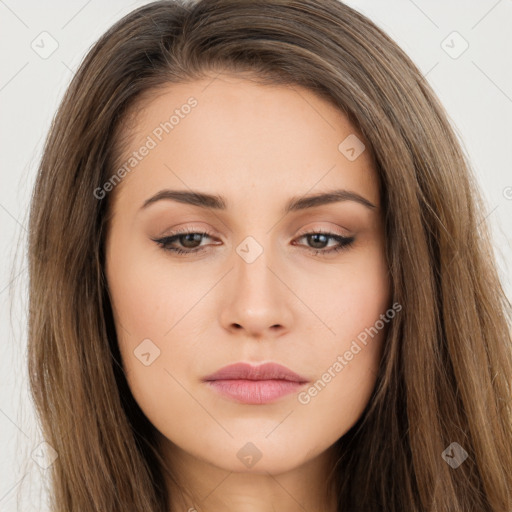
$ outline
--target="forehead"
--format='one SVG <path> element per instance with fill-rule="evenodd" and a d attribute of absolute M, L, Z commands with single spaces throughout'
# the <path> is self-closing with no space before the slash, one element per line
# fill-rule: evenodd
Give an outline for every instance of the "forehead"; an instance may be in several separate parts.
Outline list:
<path fill-rule="evenodd" d="M 264 198 L 285 201 L 291 196 L 343 187 L 362 193 L 374 204 L 379 203 L 378 187 L 371 149 L 363 136 L 333 104 L 308 89 L 295 85 L 264 85 L 236 75 L 222 74 L 218 76 L 187 83 L 170 84 L 145 96 L 123 127 L 126 144 L 114 173 L 123 165 L 126 171 L 115 191 L 116 201 L 139 204 L 148 196 L 164 188 L 192 189 L 225 196 L 230 207 L 229 197 L 245 202 L 250 198 Z"/>

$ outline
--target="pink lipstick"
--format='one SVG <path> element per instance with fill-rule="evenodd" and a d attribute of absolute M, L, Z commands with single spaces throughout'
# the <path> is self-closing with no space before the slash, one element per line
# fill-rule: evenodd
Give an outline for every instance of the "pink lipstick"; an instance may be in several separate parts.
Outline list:
<path fill-rule="evenodd" d="M 266 363 L 255 367 L 246 363 L 237 363 L 225 367 L 203 379 L 207 385 L 222 395 L 244 404 L 260 405 L 273 402 L 286 395 L 296 392 L 307 383 L 308 379 L 299 375 L 288 368 L 276 363 Z"/>

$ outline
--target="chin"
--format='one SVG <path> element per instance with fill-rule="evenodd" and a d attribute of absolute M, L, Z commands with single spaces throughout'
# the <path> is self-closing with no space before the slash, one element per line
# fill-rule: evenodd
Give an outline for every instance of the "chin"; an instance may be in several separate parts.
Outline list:
<path fill-rule="evenodd" d="M 225 470 L 237 473 L 266 474 L 281 474 L 292 470 L 300 466 L 308 461 L 308 455 L 311 456 L 311 450 L 303 447 L 298 450 L 296 443 L 282 444 L 275 445 L 264 439 L 259 440 L 253 438 L 253 441 L 235 442 L 230 442 L 219 454 L 214 454 L 210 451 L 210 455 L 214 455 L 212 459 L 201 457 L 207 462 Z"/>

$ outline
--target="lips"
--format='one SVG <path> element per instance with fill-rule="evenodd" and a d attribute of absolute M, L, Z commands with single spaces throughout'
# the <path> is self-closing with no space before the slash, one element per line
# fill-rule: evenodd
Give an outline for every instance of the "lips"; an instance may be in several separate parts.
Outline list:
<path fill-rule="evenodd" d="M 253 366 L 246 363 L 236 363 L 222 368 L 216 372 L 206 377 L 203 381 L 230 380 L 250 380 L 254 381 L 269 380 L 282 380 L 291 382 L 302 383 L 308 382 L 307 378 L 301 376 L 284 366 L 276 363 L 267 363 L 257 366 Z"/>
<path fill-rule="evenodd" d="M 271 363 L 255 366 L 245 363 L 238 363 L 225 367 L 203 379 L 208 387 L 225 398 L 239 403 L 251 405 L 261 405 L 274 402 L 285 396 L 299 391 L 309 380 L 301 376 L 284 366 L 275 363 Z"/>

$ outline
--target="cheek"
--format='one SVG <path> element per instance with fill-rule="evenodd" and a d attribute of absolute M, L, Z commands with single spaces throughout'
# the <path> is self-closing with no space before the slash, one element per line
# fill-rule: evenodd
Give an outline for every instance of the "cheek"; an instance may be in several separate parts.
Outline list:
<path fill-rule="evenodd" d="M 296 418 L 303 418 L 306 424 L 311 421 L 321 429 L 323 438 L 329 440 L 328 444 L 332 444 L 349 430 L 359 419 L 368 403 L 375 385 L 377 375 L 380 350 L 384 335 L 382 331 L 372 341 L 372 345 L 355 347 L 348 352 L 352 355 L 348 357 L 345 350 L 332 353 L 328 363 L 324 365 L 318 374 L 318 379 L 297 396 L 300 410 Z"/>
<path fill-rule="evenodd" d="M 307 299 L 307 305 L 315 313 L 317 318 L 310 317 L 307 323 L 318 325 L 318 318 L 322 324 L 322 338 L 325 344 L 323 363 L 329 362 L 324 357 L 332 357 L 333 351 L 344 351 L 348 349 L 351 341 L 359 335 L 364 336 L 365 329 L 370 328 L 390 306 L 391 298 L 390 288 L 391 284 L 384 252 L 382 245 L 375 243 L 364 248 L 345 255 L 342 264 L 326 267 L 320 270 L 305 271 L 295 279 L 297 294 Z"/>
<path fill-rule="evenodd" d="M 110 263 L 106 269 L 114 315 L 118 344 L 122 359 L 124 370 L 133 395 L 140 404 L 150 403 L 155 400 L 154 394 L 161 390 L 164 384 L 169 385 L 169 376 L 164 372 L 168 366 L 169 346 L 175 324 L 179 328 L 180 322 L 186 315 L 192 299 L 184 297 L 185 294 L 194 295 L 193 290 L 180 280 L 180 276 L 176 273 L 170 274 L 168 269 L 160 268 L 139 248 L 128 239 L 122 243 L 119 237 L 108 254 Z M 173 353 L 173 357 L 183 357 L 182 349 Z"/>
<path fill-rule="evenodd" d="M 342 269 L 338 268 L 329 281 L 329 287 L 324 287 L 324 294 L 316 303 L 317 311 L 323 311 L 329 329 L 323 337 L 309 338 L 315 344 L 314 373 L 317 379 L 313 384 L 298 396 L 298 401 L 305 410 L 316 416 L 324 431 L 335 437 L 337 433 L 346 431 L 357 421 L 368 402 L 375 384 L 388 327 L 396 314 L 390 303 L 390 284 L 387 267 L 382 251 L 369 251 L 365 254 L 359 253 L 357 259 L 352 260 Z M 309 350 L 313 354 L 313 346 Z"/>
<path fill-rule="evenodd" d="M 117 324 L 120 328 L 120 343 L 133 345 L 139 343 L 145 338 L 153 338 L 161 341 L 185 315 L 190 308 L 204 293 L 205 284 L 191 278 L 190 273 L 177 268 L 170 267 L 165 257 L 158 253 L 161 249 L 148 248 L 146 239 L 143 243 L 128 234 L 122 238 L 121 234 L 113 244 L 110 256 L 112 264 L 107 267 L 107 275 Z"/>
<path fill-rule="evenodd" d="M 192 326 L 186 323 L 186 312 L 184 300 L 172 292 L 165 281 L 149 279 L 149 272 L 146 280 L 140 265 L 138 275 L 128 273 L 124 279 L 113 282 L 112 297 L 115 304 L 117 317 L 115 322 L 119 349 L 127 382 L 135 400 L 152 423 L 161 427 L 172 423 L 168 411 L 179 410 L 181 414 L 198 415 L 193 407 L 194 403 L 179 383 L 184 381 L 180 374 L 193 375 L 194 351 L 198 351 L 193 343 L 187 343 L 187 338 L 179 335 L 182 324 L 189 327 L 189 335 Z M 179 375 L 174 369 L 179 368 Z"/>

